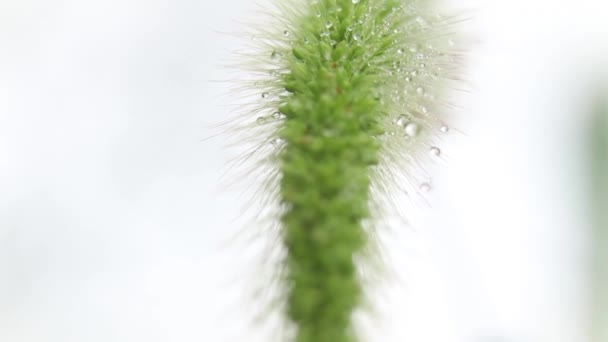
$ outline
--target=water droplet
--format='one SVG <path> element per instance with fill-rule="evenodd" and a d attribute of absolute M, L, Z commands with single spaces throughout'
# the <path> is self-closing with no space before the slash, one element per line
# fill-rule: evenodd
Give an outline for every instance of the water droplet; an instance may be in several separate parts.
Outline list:
<path fill-rule="evenodd" d="M 329 22 L 326 22 L 325 27 L 329 29 L 330 28 L 334 25 L 333 24 L 331 21 L 327 21 Z"/>
<path fill-rule="evenodd" d="M 409 122 L 404 126 L 405 134 L 409 137 L 414 137 L 418 135 L 419 131 L 419 126 L 417 123 L 413 122 Z"/>
<path fill-rule="evenodd" d="M 425 114 L 429 113 L 428 112 L 428 108 L 426 106 L 422 106 L 421 108 L 421 112 Z"/>
<path fill-rule="evenodd" d="M 270 57 L 273 59 L 275 59 L 281 56 L 281 53 L 275 50 L 274 52 L 273 50 Z"/>
<path fill-rule="evenodd" d="M 351 0 L 352 4 L 357 4 L 361 1 L 359 0 L 352 0 L 352 2 Z"/>
<path fill-rule="evenodd" d="M 279 119 L 283 118 L 282 112 L 281 114 L 279 111 L 277 111 L 271 114 L 272 118 L 276 120 Z"/>
<path fill-rule="evenodd" d="M 440 130 L 441 132 L 446 134 L 448 133 L 450 129 L 448 125 L 446 124 L 442 124 L 440 128 Z"/>
<path fill-rule="evenodd" d="M 263 92 L 261 95 L 262 98 L 265 99 L 269 97 L 271 95 L 267 92 Z"/>
<path fill-rule="evenodd" d="M 334 40 L 332 39 L 329 41 L 330 45 L 334 45 L 338 43 Z"/>
<path fill-rule="evenodd" d="M 400 54 L 403 54 L 404 53 L 404 49 L 402 48 L 400 48 L 396 51 Z"/>
<path fill-rule="evenodd" d="M 400 116 L 396 118 L 393 121 L 394 124 L 400 127 L 404 127 L 406 123 L 406 118 L 404 116 Z"/>
<path fill-rule="evenodd" d="M 260 125 L 266 123 L 266 118 L 261 116 L 262 117 L 258 117 L 256 121 L 258 125 L 259 123 Z"/>
<path fill-rule="evenodd" d="M 360 35 L 359 35 L 356 33 L 354 33 L 352 37 L 353 37 L 353 40 L 358 41 L 361 39 Z"/>
<path fill-rule="evenodd" d="M 416 90 L 417 94 L 420 95 L 424 95 L 425 91 L 426 90 L 422 87 L 417 87 Z"/>
<path fill-rule="evenodd" d="M 286 37 L 290 36 L 290 32 L 288 30 L 284 30 L 283 33 L 284 36 Z"/>
<path fill-rule="evenodd" d="M 411 76 L 416 77 L 418 75 L 418 71 L 416 70 L 414 70 L 410 72 Z"/>
<path fill-rule="evenodd" d="M 272 139 L 270 142 L 270 144 L 275 146 L 280 144 L 285 140 L 279 137 L 276 138 Z"/>
<path fill-rule="evenodd" d="M 420 185 L 420 190 L 423 192 L 427 193 L 431 191 L 432 187 L 430 183 L 426 182 L 425 182 Z"/>
<path fill-rule="evenodd" d="M 434 157 L 440 157 L 441 153 L 441 152 L 440 148 L 434 146 L 432 147 L 431 147 L 429 151 L 431 156 Z"/>
<path fill-rule="evenodd" d="M 408 82 L 412 82 L 412 77 L 408 76 L 405 78 L 406 82 L 410 83 Z"/>

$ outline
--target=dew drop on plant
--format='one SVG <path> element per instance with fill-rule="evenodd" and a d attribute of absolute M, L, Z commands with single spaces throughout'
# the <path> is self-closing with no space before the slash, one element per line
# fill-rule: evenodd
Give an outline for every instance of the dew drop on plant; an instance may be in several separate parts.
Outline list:
<path fill-rule="evenodd" d="M 273 115 L 271 115 L 273 119 L 278 120 L 276 119 L 281 119 L 283 117 L 281 113 L 277 111 L 275 112 L 271 114 Z"/>
<path fill-rule="evenodd" d="M 404 127 L 406 124 L 406 118 L 404 116 L 400 116 L 396 118 L 393 121 L 394 124 L 400 127 Z"/>
<path fill-rule="evenodd" d="M 261 116 L 262 117 L 258 117 L 256 121 L 258 125 L 259 123 L 260 125 L 266 123 L 266 118 Z"/>
<path fill-rule="evenodd" d="M 431 186 L 432 185 L 427 182 L 425 182 L 420 185 L 420 189 L 421 191 L 426 193 L 430 192 L 432 188 Z"/>
<path fill-rule="evenodd" d="M 326 22 L 325 27 L 329 29 L 330 28 L 334 25 L 333 24 L 331 21 L 327 21 L 329 22 Z"/>
<path fill-rule="evenodd" d="M 448 133 L 450 129 L 448 125 L 444 124 L 442 124 L 440 128 L 440 130 L 441 132 L 446 134 Z"/>
<path fill-rule="evenodd" d="M 358 41 L 361 39 L 360 35 L 359 35 L 356 33 L 354 33 L 352 37 L 353 37 L 353 40 Z"/>
<path fill-rule="evenodd" d="M 412 77 L 408 76 L 405 78 L 406 82 L 410 83 L 408 82 L 412 82 Z"/>
<path fill-rule="evenodd" d="M 352 0 L 352 4 L 358 4 L 360 1 L 361 0 Z"/>
<path fill-rule="evenodd" d="M 422 87 L 417 87 L 416 91 L 418 95 L 424 95 L 425 91 L 426 90 Z"/>
<path fill-rule="evenodd" d="M 414 137 L 418 135 L 419 131 L 419 126 L 418 124 L 413 122 L 409 122 L 404 126 L 405 134 L 409 137 Z"/>
<path fill-rule="evenodd" d="M 441 153 L 441 152 L 440 148 L 434 146 L 432 147 L 431 147 L 429 151 L 431 156 L 434 157 L 440 157 Z"/>
<path fill-rule="evenodd" d="M 267 92 L 263 92 L 261 95 L 262 98 L 265 99 L 269 97 L 271 95 Z"/>
<path fill-rule="evenodd" d="M 283 33 L 284 36 L 286 37 L 290 36 L 290 32 L 288 30 L 284 30 Z"/>
<path fill-rule="evenodd" d="M 423 106 L 420 108 L 422 113 L 427 114 L 428 114 L 428 108 L 425 106 Z"/>
<path fill-rule="evenodd" d="M 403 54 L 404 53 L 404 49 L 402 48 L 400 48 L 396 51 L 400 54 Z"/>
<path fill-rule="evenodd" d="M 270 143 L 270 144 L 274 146 L 279 145 L 283 142 L 283 139 L 279 137 L 272 139 Z"/>

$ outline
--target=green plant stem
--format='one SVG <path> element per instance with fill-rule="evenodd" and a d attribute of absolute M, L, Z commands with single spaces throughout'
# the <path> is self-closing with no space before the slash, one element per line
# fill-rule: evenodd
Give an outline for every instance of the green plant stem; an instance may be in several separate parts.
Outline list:
<path fill-rule="evenodd" d="M 287 249 L 287 265 L 289 272 L 288 316 L 298 326 L 297 342 L 349 342 L 356 339 L 351 327 L 351 316 L 360 299 L 361 292 L 354 257 L 365 246 L 366 238 L 361 224 L 369 215 L 370 166 L 377 164 L 380 145 L 374 137 L 383 132 L 378 123 L 379 114 L 383 108 L 373 96 L 378 74 L 366 64 L 381 57 L 385 49 L 391 45 L 391 35 L 379 39 L 372 46 L 359 45 L 348 31 L 366 12 L 367 6 L 354 6 L 351 0 L 323 0 L 318 7 L 325 10 L 320 17 L 303 18 L 299 28 L 305 33 L 327 30 L 333 43 L 321 40 L 312 44 L 298 39 L 294 43 L 288 68 L 291 72 L 283 78 L 284 85 L 293 95 L 280 109 L 286 116 L 286 122 L 279 134 L 286 141 L 286 147 L 280 158 L 281 181 L 280 190 L 282 201 L 287 209 L 281 219 L 284 226 L 284 242 Z M 382 22 L 396 1 L 383 1 L 372 14 L 377 22 Z M 343 8 L 338 14 L 330 9 Z M 363 54 L 370 54 L 369 60 L 364 59 Z"/>

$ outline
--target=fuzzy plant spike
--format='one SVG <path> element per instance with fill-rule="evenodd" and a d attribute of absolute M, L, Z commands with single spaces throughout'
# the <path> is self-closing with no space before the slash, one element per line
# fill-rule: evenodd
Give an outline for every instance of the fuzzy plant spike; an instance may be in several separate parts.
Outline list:
<path fill-rule="evenodd" d="M 390 207 L 394 193 L 415 195 L 430 188 L 423 166 L 431 159 L 441 159 L 442 151 L 436 144 L 450 129 L 441 116 L 449 107 L 445 92 L 458 79 L 459 53 L 454 47 L 452 29 L 457 19 L 436 15 L 429 1 L 407 0 L 274 0 L 273 5 L 264 12 L 265 24 L 254 24 L 248 36 L 247 48 L 239 54 L 239 91 L 251 101 L 240 107 L 240 114 L 228 123 L 228 132 L 241 144 L 246 141 L 250 148 L 236 164 L 249 163 L 245 178 L 263 186 L 255 195 L 264 208 L 275 205 L 276 230 L 268 230 L 267 234 L 275 234 L 282 265 L 275 275 L 278 280 L 285 316 L 293 331 L 287 339 L 299 342 L 352 342 L 360 340 L 352 316 L 365 298 L 361 268 L 369 258 L 365 252 L 375 238 L 375 228 L 384 217 L 381 211 Z"/>

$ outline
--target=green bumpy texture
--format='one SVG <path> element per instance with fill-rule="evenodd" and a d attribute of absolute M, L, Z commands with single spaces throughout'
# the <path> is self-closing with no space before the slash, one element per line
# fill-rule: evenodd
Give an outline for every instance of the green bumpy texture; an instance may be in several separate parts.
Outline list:
<path fill-rule="evenodd" d="M 286 142 L 280 156 L 280 198 L 285 210 L 281 218 L 284 229 L 283 238 L 287 253 L 286 259 L 288 288 L 287 301 L 288 316 L 297 328 L 296 342 L 351 342 L 357 340 L 352 324 L 352 315 L 361 299 L 362 291 L 354 258 L 365 246 L 366 240 L 363 223 L 369 217 L 370 183 L 370 167 L 377 164 L 380 147 L 377 137 L 383 133 L 378 121 L 385 110 L 374 91 L 380 77 L 379 69 L 369 65 L 382 65 L 386 49 L 394 47 L 395 35 L 391 26 L 397 27 L 401 23 L 390 15 L 401 1 L 376 1 L 322 0 L 315 3 L 311 15 L 300 19 L 293 27 L 294 40 L 291 46 L 291 53 L 285 56 L 288 72 L 281 76 L 282 85 L 290 94 L 279 109 L 285 116 L 285 122 L 278 135 Z M 353 26 L 358 26 L 358 35 L 373 37 L 373 42 L 361 44 L 357 35 L 352 33 Z M 385 25 L 384 34 L 373 35 L 373 23 Z"/>

